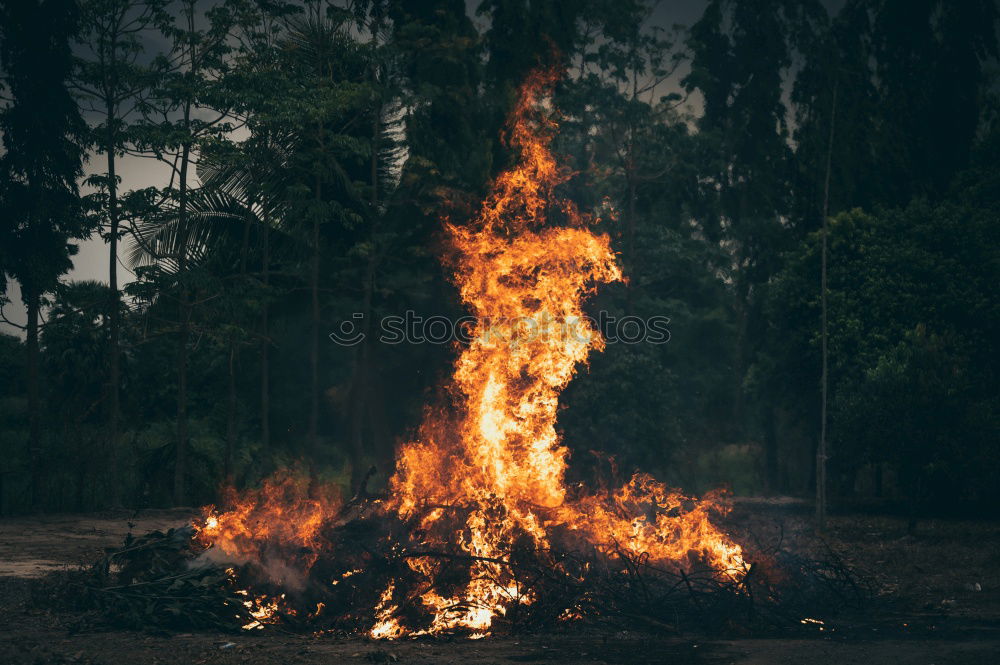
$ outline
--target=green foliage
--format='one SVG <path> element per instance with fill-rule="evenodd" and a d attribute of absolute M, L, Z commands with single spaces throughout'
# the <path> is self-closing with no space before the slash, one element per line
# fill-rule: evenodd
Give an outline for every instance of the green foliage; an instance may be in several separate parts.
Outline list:
<path fill-rule="evenodd" d="M 441 263 L 441 219 L 464 224 L 512 156 L 499 138 L 517 86 L 533 66 L 556 63 L 567 71 L 553 99 L 560 127 L 554 147 L 574 173 L 559 189 L 609 234 L 629 281 L 601 290 L 590 303 L 592 314 L 670 318 L 666 344 L 611 344 L 566 388 L 559 423 L 578 479 L 604 475 L 608 453 L 623 471 L 639 467 L 698 490 L 723 482 L 740 491 L 809 491 L 819 413 L 819 228 L 829 175 L 831 473 L 840 494 L 856 494 L 870 469 L 885 471 L 885 493 L 920 505 L 995 499 L 997 410 L 996 297 L 997 133 L 986 62 L 996 56 L 996 11 L 987 3 L 849 1 L 831 18 L 819 2 L 713 0 L 690 28 L 666 29 L 651 2 L 489 0 L 478 7 L 481 28 L 462 0 L 318 2 L 84 0 L 76 38 L 70 3 L 35 0 L 4 5 L 3 222 L 0 226 L 0 273 L 18 280 L 46 319 L 27 343 L 0 337 L 0 511 L 25 511 L 41 486 L 40 508 L 59 510 L 214 501 L 223 481 L 249 486 L 276 468 L 306 461 L 316 476 L 355 486 L 371 463 L 387 478 L 396 441 L 408 439 L 457 351 L 447 346 L 378 344 L 338 346 L 325 337 L 359 312 L 368 327 L 386 315 L 462 315 L 456 292 Z M 107 241 L 121 239 L 136 274 L 122 298 L 96 283 L 59 284 L 79 239 L 96 228 Z M 127 154 L 157 159 L 168 174 L 152 187 L 123 194 L 111 159 Z M 84 143 L 103 156 L 84 207 L 76 192 Z M 107 358 L 119 358 L 120 427 L 109 427 L 114 378 Z M 121 598 L 122 617 L 142 615 L 146 607 Z M 197 598 L 195 577 L 173 591 Z"/>
<path fill-rule="evenodd" d="M 994 496 L 988 480 L 997 472 L 996 457 L 989 448 L 997 430 L 996 359 L 989 350 L 1000 323 L 993 291 L 998 260 L 995 220 L 996 201 L 974 193 L 996 178 L 992 175 L 956 193 L 955 200 L 934 206 L 918 201 L 903 209 L 885 210 L 873 216 L 858 210 L 838 215 L 830 225 L 830 337 L 833 461 L 844 491 L 849 491 L 862 464 L 886 463 L 898 471 L 901 493 L 916 501 L 946 505 L 958 501 L 985 501 Z M 770 347 L 778 362 L 770 369 L 786 383 L 782 394 L 792 408 L 802 408 L 802 398 L 817 379 L 817 363 L 802 363 L 802 358 L 818 357 L 818 296 L 814 290 L 818 240 L 815 233 L 804 247 L 790 257 L 788 266 L 775 283 L 771 295 L 772 332 L 781 342 Z"/>

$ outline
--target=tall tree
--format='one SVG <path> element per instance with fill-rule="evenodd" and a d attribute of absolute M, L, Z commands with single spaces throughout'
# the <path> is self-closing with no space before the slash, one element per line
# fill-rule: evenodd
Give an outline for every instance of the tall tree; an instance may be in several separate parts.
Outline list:
<path fill-rule="evenodd" d="M 676 165 L 677 151 L 659 141 L 654 134 L 664 131 L 676 118 L 677 95 L 663 95 L 663 83 L 675 73 L 682 59 L 682 54 L 674 50 L 674 43 L 662 27 L 651 24 L 653 6 L 640 2 L 597 4 L 591 19 L 602 23 L 600 46 L 596 46 L 589 41 L 581 41 L 579 79 L 567 85 L 578 90 L 574 103 L 568 107 L 575 111 L 579 122 L 577 129 L 584 159 L 603 149 L 602 165 L 613 169 L 623 182 L 625 195 L 613 197 L 621 206 L 623 214 L 623 256 L 626 273 L 638 275 L 636 243 L 639 189 L 648 184 L 661 179 Z M 631 303 L 626 301 L 626 310 L 631 310 Z"/>
<path fill-rule="evenodd" d="M 784 102 L 784 81 L 795 53 L 825 14 L 818 2 L 773 2 L 765 8 L 746 0 L 712 0 L 701 19 L 691 27 L 688 44 L 692 52 L 691 71 L 682 82 L 688 91 L 700 91 L 704 101 L 704 113 L 698 121 L 699 137 L 704 143 L 703 203 L 694 210 L 702 233 L 727 250 L 727 264 L 720 267 L 732 284 L 737 330 L 733 391 L 733 421 L 738 433 L 748 426 L 749 418 L 745 404 L 747 376 L 762 338 L 761 291 L 780 264 L 780 256 L 790 240 L 785 220 L 789 210 L 788 189 L 790 157 L 788 111 Z M 765 440 L 773 443 L 775 437 L 766 434 Z M 774 420 L 765 413 L 765 424 Z"/>
<path fill-rule="evenodd" d="M 129 122 L 136 112 L 140 94 L 146 83 L 146 68 L 139 63 L 144 51 L 144 39 L 163 3 L 156 0 L 85 0 L 81 5 L 80 29 L 76 40 L 83 54 L 77 59 L 74 86 L 85 98 L 86 110 L 95 120 L 89 135 L 97 153 L 105 156 L 104 172 L 89 178 L 87 183 L 96 187 L 103 234 L 108 244 L 107 354 L 108 364 L 106 418 L 109 471 L 113 478 L 118 476 L 118 452 L 121 376 L 121 301 L 118 278 L 118 247 L 123 231 L 120 227 L 122 218 L 118 159 L 128 146 Z M 111 504 L 117 504 L 121 498 L 113 495 Z"/>
<path fill-rule="evenodd" d="M 225 2 L 206 8 L 195 0 L 182 0 L 176 14 L 161 8 L 155 15 L 156 26 L 168 45 L 166 54 L 157 58 L 158 75 L 143 106 L 144 123 L 135 140 L 137 147 L 170 167 L 170 182 L 163 190 L 164 206 L 160 218 L 169 224 L 173 234 L 165 254 L 151 251 L 150 257 L 171 266 L 178 314 L 176 370 L 177 376 L 177 398 L 174 482 L 174 501 L 178 506 L 186 503 L 188 431 L 188 362 L 195 287 L 188 273 L 192 251 L 198 246 L 190 224 L 190 210 L 192 187 L 200 148 L 232 130 L 228 107 L 231 102 L 223 93 L 221 82 L 230 64 L 226 57 L 231 49 L 228 38 L 235 18 Z"/>
<path fill-rule="evenodd" d="M 59 418 L 46 424 L 46 430 L 56 436 L 64 447 L 49 463 L 50 488 L 48 501 L 54 510 L 74 509 L 81 512 L 96 504 L 104 506 L 121 496 L 120 490 L 127 476 L 118 470 L 111 476 L 107 465 L 108 449 L 98 443 L 106 436 L 105 415 L 100 407 L 108 399 L 103 384 L 107 378 L 106 309 L 106 286 L 93 280 L 59 284 L 51 298 L 46 324 L 41 332 L 41 363 L 46 379 L 42 393 L 46 410 L 60 413 Z"/>
<path fill-rule="evenodd" d="M 872 24 L 869 8 L 863 3 L 849 2 L 834 18 L 818 23 L 812 41 L 804 49 L 801 69 L 796 76 L 790 95 L 795 117 L 795 169 L 793 175 L 791 222 L 801 234 L 817 229 L 821 222 L 821 209 L 826 189 L 826 162 L 830 156 L 829 212 L 833 214 L 858 206 L 869 208 L 882 200 L 882 190 L 887 174 L 880 164 L 883 152 L 879 145 L 880 102 L 873 71 Z M 835 88 L 837 92 L 836 113 L 839 139 L 830 146 L 829 135 Z"/>
<path fill-rule="evenodd" d="M 222 146 L 202 156 L 198 170 L 203 183 L 200 194 L 205 204 L 199 212 L 197 224 L 207 226 L 199 236 L 208 253 L 216 256 L 214 270 L 225 278 L 221 294 L 223 304 L 217 317 L 218 327 L 226 329 L 227 360 L 226 441 L 223 466 L 226 483 L 231 486 L 234 481 L 234 456 L 238 439 L 237 370 L 239 348 L 254 340 L 258 342 L 261 366 L 260 405 L 260 440 L 266 450 L 269 446 L 269 367 L 268 311 L 271 303 L 270 277 L 271 237 L 284 221 L 284 189 L 288 184 L 286 170 L 288 156 L 266 133 L 266 129 L 257 126 L 256 119 L 250 119 L 251 136 L 240 144 Z"/>
<path fill-rule="evenodd" d="M 271 431 L 270 418 L 271 402 L 270 275 L 272 257 L 270 236 L 284 221 L 285 190 L 289 186 L 288 167 L 289 128 L 273 120 L 280 115 L 281 101 L 274 91 L 283 89 L 287 78 L 280 65 L 282 42 L 290 18 L 300 14 L 303 8 L 297 3 L 284 1 L 264 3 L 250 1 L 235 4 L 237 52 L 236 63 L 230 77 L 231 95 L 235 103 L 233 112 L 243 118 L 251 135 L 236 151 L 236 159 L 224 159 L 204 166 L 203 171 L 207 186 L 223 190 L 238 201 L 256 224 L 256 255 L 259 267 L 259 304 L 258 355 L 260 364 L 259 393 L 260 442 L 265 450 L 270 450 Z"/>
<path fill-rule="evenodd" d="M 717 271 L 724 253 L 690 225 L 690 211 L 696 204 L 702 143 L 688 128 L 690 119 L 681 112 L 685 99 L 664 85 L 681 59 L 669 32 L 656 25 L 650 2 L 597 2 L 585 15 L 579 50 L 554 103 L 561 113 L 558 149 L 575 157 L 576 175 L 567 185 L 572 197 L 602 221 L 599 228 L 611 235 L 629 283 L 600 289 L 593 307 L 627 322 L 629 314 L 645 321 L 655 320 L 664 329 L 650 332 L 647 344 L 612 343 L 592 360 L 587 375 L 572 383 L 564 394 L 565 409 L 559 417 L 568 441 L 602 441 L 621 464 L 663 473 L 690 488 L 703 481 L 691 470 L 730 441 L 731 433 L 716 423 L 730 422 L 731 389 L 719 389 L 732 382 L 733 334 L 732 299 Z M 602 473 L 605 469 L 590 455 L 576 455 L 574 473 Z M 751 471 L 729 480 L 737 487 L 747 487 L 753 479 Z M 604 333 L 615 337 L 623 328 L 608 324 Z M 667 316 L 681 323 L 667 329 Z"/>
<path fill-rule="evenodd" d="M 883 209 L 873 216 L 858 209 L 830 216 L 828 271 L 830 442 L 829 474 L 831 495 L 853 491 L 858 480 L 870 480 L 875 494 L 882 494 L 881 468 L 892 470 L 897 492 L 915 512 L 926 509 L 930 500 L 943 507 L 971 500 L 994 501 L 997 455 L 986 452 L 996 437 L 998 402 L 996 396 L 997 359 L 988 340 L 996 336 L 1000 314 L 995 298 L 990 298 L 998 252 L 996 143 L 986 171 L 963 175 L 964 187 L 936 206 L 920 199 L 901 209 Z M 793 392 L 804 392 L 814 402 L 821 341 L 817 328 L 821 305 L 815 286 L 822 259 L 822 235 L 818 230 L 790 255 L 785 267 L 775 278 L 768 311 L 773 334 L 782 336 L 783 347 L 771 372 Z"/>
<path fill-rule="evenodd" d="M 886 203 L 900 206 L 916 195 L 939 197 L 945 193 L 956 173 L 968 166 L 970 153 L 980 125 L 985 61 L 998 55 L 997 24 L 1000 13 L 993 0 L 967 0 L 958 4 L 941 0 L 882 0 L 872 4 L 872 47 L 880 94 L 880 151 L 882 166 L 894 176 L 886 185 Z"/>
<path fill-rule="evenodd" d="M 69 240 L 86 236 L 87 230 L 79 199 L 77 181 L 82 172 L 84 125 L 79 110 L 66 85 L 73 71 L 70 44 L 78 16 L 75 3 L 70 0 L 11 0 L 0 3 L 3 31 L 0 37 L 0 62 L 3 68 L 8 105 L 0 112 L 0 123 L 5 153 L 0 159 L 7 240 L 12 250 L 3 269 L 20 283 L 23 300 L 27 309 L 26 362 L 29 420 L 28 451 L 31 507 L 39 508 L 42 494 L 41 425 L 42 419 L 39 382 L 39 326 L 44 294 L 54 289 L 60 276 L 72 266 L 70 258 L 77 248 Z"/>
<path fill-rule="evenodd" d="M 969 2 L 954 6 L 934 0 L 912 3 L 850 1 L 829 22 L 818 26 L 803 51 L 804 59 L 791 93 L 796 118 L 794 135 L 796 152 L 791 222 L 800 233 L 825 227 L 827 216 L 859 207 L 867 210 L 904 205 L 914 197 L 942 198 L 961 169 L 968 165 L 976 131 L 981 131 L 986 109 L 983 62 L 996 53 L 997 13 L 993 3 Z M 809 421 L 815 417 L 823 422 L 822 407 L 802 403 L 802 384 L 767 370 L 759 374 L 775 381 L 770 394 Z M 811 380 L 824 391 L 822 343 Z M 767 350 L 776 360 L 786 355 L 775 335 Z M 836 126 L 836 140 L 830 141 L 831 127 Z M 842 439 L 831 430 L 829 439 Z M 824 475 L 817 470 L 817 485 Z"/>
<path fill-rule="evenodd" d="M 356 104 L 357 85 L 354 90 L 344 89 L 338 67 L 346 45 L 345 26 L 350 22 L 344 14 L 320 15 L 318 11 L 306 20 L 298 23 L 290 36 L 289 47 L 299 59 L 296 81 L 303 88 L 302 113 L 296 152 L 296 163 L 301 185 L 295 206 L 303 221 L 302 236 L 309 253 L 306 270 L 309 298 L 308 366 L 309 379 L 306 447 L 312 479 L 317 478 L 319 459 L 321 381 L 320 352 L 322 318 L 321 267 L 326 241 L 324 230 L 328 232 L 333 222 L 349 212 L 337 202 L 337 185 L 345 185 L 350 180 L 337 158 L 333 127 L 346 121 L 342 114 Z M 361 202 L 357 199 L 351 202 L 356 213 Z"/>

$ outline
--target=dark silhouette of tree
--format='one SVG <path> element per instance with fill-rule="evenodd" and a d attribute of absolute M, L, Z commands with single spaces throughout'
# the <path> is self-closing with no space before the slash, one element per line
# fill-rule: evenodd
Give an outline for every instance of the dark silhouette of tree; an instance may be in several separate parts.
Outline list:
<path fill-rule="evenodd" d="M 147 85 L 148 70 L 139 63 L 145 51 L 143 38 L 164 3 L 153 0 L 88 0 L 80 4 L 80 27 L 76 40 L 83 50 L 83 55 L 77 59 L 73 88 L 84 96 L 85 111 L 99 119 L 90 129 L 90 142 L 105 159 L 105 172 L 89 177 L 88 184 L 97 188 L 96 201 L 102 234 L 109 244 L 108 256 L 107 353 L 109 371 L 107 379 L 107 441 L 109 475 L 118 476 L 121 369 L 121 350 L 120 346 L 122 307 L 118 276 L 118 246 L 124 231 L 121 227 L 123 215 L 120 187 L 118 159 L 129 145 L 130 122 L 136 118 L 140 94 Z M 118 504 L 121 497 L 112 497 L 112 504 Z"/>
<path fill-rule="evenodd" d="M 87 236 L 88 231 L 78 195 L 77 180 L 82 173 L 84 125 L 79 110 L 66 86 L 72 72 L 70 44 L 78 15 L 75 3 L 68 0 L 11 0 L 0 5 L 3 30 L 0 40 L 0 53 L 7 104 L 0 114 L 0 124 L 5 152 L 0 161 L 4 215 L 3 243 L 7 248 L 3 270 L 19 282 L 27 313 L 26 364 L 29 425 L 27 452 L 30 495 L 29 506 L 40 509 L 43 496 L 42 457 L 42 410 L 40 398 L 39 356 L 39 328 L 44 295 L 54 289 L 60 276 L 72 267 L 70 258 L 77 248 L 69 241 Z"/>

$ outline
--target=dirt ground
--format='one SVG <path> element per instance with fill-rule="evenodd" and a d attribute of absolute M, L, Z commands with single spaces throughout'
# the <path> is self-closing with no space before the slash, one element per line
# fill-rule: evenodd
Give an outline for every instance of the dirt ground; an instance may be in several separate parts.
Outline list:
<path fill-rule="evenodd" d="M 356 637 L 304 636 L 273 629 L 250 634 L 138 632 L 108 629 L 74 614 L 48 610 L 36 579 L 58 569 L 92 562 L 107 547 L 117 545 L 131 527 L 136 534 L 183 524 L 191 515 L 183 511 L 150 511 L 139 515 L 121 514 L 63 515 L 0 520 L 0 595 L 7 609 L 0 616 L 0 664 L 171 665 L 262 663 L 266 665 L 321 664 L 501 665 L 519 663 L 652 665 L 723 664 L 849 664 L 890 663 L 935 665 L 1000 663 L 1000 523 L 935 520 L 921 522 L 915 535 L 907 535 L 904 521 L 895 518 L 851 515 L 834 517 L 822 540 L 813 535 L 800 511 L 791 506 L 745 502 L 738 505 L 734 521 L 757 534 L 784 538 L 790 545 L 804 549 L 829 547 L 870 580 L 875 588 L 877 610 L 825 628 L 822 632 L 748 637 L 615 631 L 488 638 L 476 641 L 439 639 L 378 642 Z"/>
<path fill-rule="evenodd" d="M 136 535 L 155 530 L 179 526 L 194 517 L 195 512 L 182 510 L 150 510 L 137 514 L 122 512 L 97 513 L 84 515 L 62 514 L 0 519 L 0 577 L 35 578 L 69 566 L 88 565 L 103 553 L 103 548 L 120 544 L 131 528 Z"/>

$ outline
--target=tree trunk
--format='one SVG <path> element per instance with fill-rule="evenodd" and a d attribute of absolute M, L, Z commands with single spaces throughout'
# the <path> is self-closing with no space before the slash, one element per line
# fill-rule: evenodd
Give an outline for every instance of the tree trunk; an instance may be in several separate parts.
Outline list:
<path fill-rule="evenodd" d="M 355 358 L 355 370 L 352 378 L 351 401 L 351 458 L 352 464 L 351 479 L 352 491 L 356 492 L 367 473 L 367 468 L 364 462 L 366 450 L 364 443 L 364 426 L 368 412 L 370 360 L 370 345 L 371 291 L 371 283 L 373 279 L 373 260 L 370 258 L 365 283 L 365 292 L 363 308 L 363 326 L 364 338 L 357 347 Z"/>
<path fill-rule="evenodd" d="M 29 504 L 32 511 L 39 511 L 41 504 L 41 478 L 40 459 L 41 455 L 40 444 L 41 413 L 39 381 L 39 344 L 38 340 L 39 324 L 40 296 L 22 284 L 22 291 L 25 295 L 27 310 L 26 345 L 26 359 L 29 429 L 27 448 L 29 487 Z"/>
<path fill-rule="evenodd" d="M 85 490 L 91 483 L 86 482 L 89 470 L 89 456 L 80 455 L 74 470 L 75 477 L 74 498 L 74 510 L 81 513 L 86 510 Z M 74 438 L 74 434 L 84 431 L 82 424 L 82 418 L 76 420 L 70 425 L 63 425 L 63 441 L 69 441 Z M 85 441 L 77 434 L 75 444 L 79 451 L 90 450 L 94 441 Z M 112 483 L 117 482 L 116 478 L 112 477 Z"/>
<path fill-rule="evenodd" d="M 237 396 L 237 385 L 235 373 L 237 365 L 238 345 L 235 334 L 231 334 L 228 343 L 227 392 L 227 418 L 224 469 L 225 484 L 231 487 L 234 483 L 234 455 L 238 437 L 237 418 L 238 401 Z M 239 274 L 241 288 L 246 274 L 247 257 L 249 249 L 249 239 L 251 228 L 249 213 L 245 220 L 241 245 Z M 252 211 L 253 203 L 252 197 L 248 202 L 248 208 Z"/>
<path fill-rule="evenodd" d="M 229 343 L 228 358 L 227 415 L 226 436 L 224 466 L 224 482 L 227 487 L 232 487 L 234 483 L 234 453 L 236 445 L 237 430 L 236 415 L 237 408 L 235 368 L 236 344 L 232 338 Z"/>
<path fill-rule="evenodd" d="M 174 482 L 174 503 L 178 506 L 186 506 L 186 466 L 188 435 L 187 410 L 187 374 L 190 307 L 188 301 L 186 288 L 182 287 L 181 292 L 181 318 L 178 338 L 177 361 L 178 390 L 177 395 L 177 433 Z"/>
<path fill-rule="evenodd" d="M 626 234 L 626 250 L 627 254 L 626 265 L 631 274 L 631 278 L 625 284 L 626 293 L 625 314 L 630 317 L 633 313 L 633 301 L 634 289 L 633 285 L 638 276 L 637 266 L 638 262 L 635 252 L 637 186 L 637 170 L 635 158 L 635 124 L 630 113 L 629 118 L 625 176 L 628 188 L 628 216 Z M 632 94 L 631 99 L 634 103 L 638 94 L 638 69 L 632 68 Z M 635 58 L 635 42 L 632 46 L 631 57 Z"/>
<path fill-rule="evenodd" d="M 309 411 L 307 437 L 309 471 L 311 480 L 315 481 L 317 476 L 318 432 L 319 406 L 319 345 L 320 323 L 319 280 L 320 250 L 320 220 L 319 210 L 322 203 L 322 186 L 321 177 L 316 175 L 315 193 L 317 208 L 313 218 L 312 231 L 312 252 L 310 270 L 310 331 L 309 350 L 310 382 Z"/>
<path fill-rule="evenodd" d="M 764 416 L 765 472 L 765 484 L 767 493 L 772 495 L 780 492 L 778 476 L 778 448 L 775 411 L 773 407 L 766 406 Z"/>
<path fill-rule="evenodd" d="M 364 426 L 369 413 L 370 335 L 372 312 L 373 289 L 377 257 L 376 245 L 379 196 L 378 183 L 378 157 L 382 106 L 379 100 L 372 115 L 372 139 L 370 161 L 370 185 L 371 189 L 370 204 L 371 221 L 370 226 L 370 248 L 364 280 L 362 314 L 362 327 L 363 337 L 355 356 L 355 370 L 352 382 L 351 399 L 351 422 L 352 492 L 358 492 L 368 470 L 363 462 L 365 457 Z M 373 88 L 377 86 L 377 64 L 371 67 L 371 79 Z M 374 48 L 378 31 L 377 22 L 373 33 L 372 44 Z"/>
<path fill-rule="evenodd" d="M 636 188 L 634 163 L 632 159 L 632 148 L 630 144 L 629 151 L 629 166 L 627 172 L 628 189 L 629 193 L 627 232 L 626 230 L 627 265 L 632 274 L 626 284 L 626 297 L 625 314 L 630 317 L 633 312 L 633 284 L 637 276 L 636 271 L 637 262 L 635 254 L 636 201 L 637 192 Z"/>
<path fill-rule="evenodd" d="M 188 435 L 187 408 L 187 384 L 188 344 L 190 329 L 191 311 L 190 296 L 185 280 L 187 258 L 186 254 L 187 214 L 187 186 L 186 179 L 191 146 L 185 145 L 182 150 L 179 190 L 179 237 L 178 275 L 181 280 L 179 298 L 179 328 L 177 354 L 177 373 L 178 381 L 177 404 L 177 435 L 174 482 L 174 503 L 178 506 L 186 505 L 186 474 Z"/>
<path fill-rule="evenodd" d="M 736 248 L 737 268 L 734 281 L 737 332 L 736 330 L 735 377 L 733 399 L 733 425 L 735 435 L 742 439 L 746 431 L 745 415 L 746 409 L 746 398 L 744 387 L 750 359 L 749 347 L 749 329 L 750 325 L 752 284 L 745 268 L 753 252 L 752 241 L 744 235 Z M 738 212 L 733 222 L 733 229 L 745 228 L 744 221 L 750 217 L 750 205 L 748 199 L 747 184 L 741 183 L 740 187 Z"/>
<path fill-rule="evenodd" d="M 270 446 L 270 426 L 269 411 L 270 407 L 269 374 L 269 306 L 265 296 L 265 300 L 261 313 L 261 328 L 260 357 L 261 366 L 260 379 L 260 412 L 261 442 L 263 447 L 266 451 Z M 266 291 L 269 285 L 269 228 L 266 223 L 262 227 L 262 265 L 263 281 Z"/>
<path fill-rule="evenodd" d="M 108 353 L 109 357 L 108 414 L 107 426 L 108 474 L 112 478 L 110 499 L 111 507 L 120 507 L 122 500 L 120 489 L 122 484 L 120 470 L 118 444 L 119 432 L 120 390 L 120 314 L 117 272 L 117 255 L 119 224 L 116 173 L 115 140 L 111 120 L 114 107 L 113 102 L 108 101 L 108 134 L 106 140 L 108 179 L 108 211 L 110 226 L 109 249 L 109 285 L 108 294 L 109 320 Z"/>
<path fill-rule="evenodd" d="M 825 529 L 827 506 L 827 414 L 828 392 L 828 339 L 827 284 L 828 219 L 830 177 L 831 171 L 837 97 L 837 82 L 835 79 L 831 110 L 830 126 L 825 177 L 822 213 L 821 284 L 821 411 L 820 438 L 816 458 L 816 516 L 817 528 L 821 531 Z"/>
<path fill-rule="evenodd" d="M 745 430 L 744 416 L 746 407 L 744 389 L 744 381 L 747 373 L 748 357 L 749 299 L 749 287 L 746 276 L 743 271 L 738 271 L 735 277 L 735 285 L 736 297 L 735 301 L 736 329 L 732 414 L 732 434 L 737 437 L 743 437 Z"/>
<path fill-rule="evenodd" d="M 394 456 L 393 438 L 390 429 L 390 418 L 386 411 L 385 392 L 379 379 L 378 360 L 377 355 L 369 358 L 369 367 L 367 389 L 369 428 L 371 433 L 372 447 L 380 460 L 384 460 L 386 467 L 385 471 L 387 475 L 391 473 Z"/>

